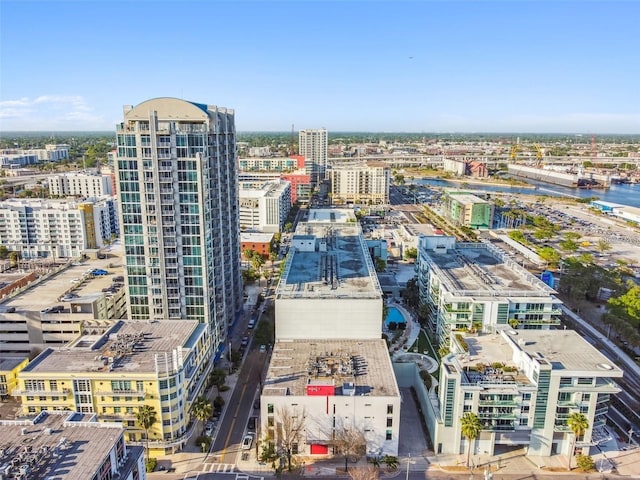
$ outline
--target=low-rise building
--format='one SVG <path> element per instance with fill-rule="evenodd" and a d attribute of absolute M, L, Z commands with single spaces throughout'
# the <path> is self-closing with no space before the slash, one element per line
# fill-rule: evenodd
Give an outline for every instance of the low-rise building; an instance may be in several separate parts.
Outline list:
<path fill-rule="evenodd" d="M 72 412 L 57 412 L 49 411 L 40 413 L 32 419 L 0 420 L 0 436 L 2 440 L 0 451 L 0 478 L 10 480 L 39 479 L 74 480 L 80 479 L 95 480 L 118 479 L 123 480 L 143 480 L 147 478 L 145 466 L 143 446 L 128 446 L 124 439 L 124 429 L 121 423 L 101 423 L 96 421 L 95 415 Z"/>
<path fill-rule="evenodd" d="M 263 258 L 267 259 L 271 251 L 271 242 L 273 241 L 274 233 L 248 232 L 241 232 L 240 236 L 241 250 L 245 259 L 244 254 L 245 250 L 251 250 L 260 254 Z"/>
<path fill-rule="evenodd" d="M 448 346 L 452 332 L 464 330 L 486 332 L 493 332 L 498 327 L 508 325 L 515 329 L 548 329 L 560 324 L 561 311 L 560 306 L 562 302 L 556 298 L 554 290 L 509 258 L 505 253 L 488 243 L 457 243 L 455 237 L 443 236 L 422 236 L 419 240 L 417 276 L 421 303 L 428 308 L 428 327 L 436 335 L 440 346 Z"/>
<path fill-rule="evenodd" d="M 385 341 L 381 339 L 347 340 L 306 339 L 276 341 L 261 397 L 261 429 L 263 435 L 279 447 L 286 442 L 293 453 L 307 456 L 343 454 L 345 441 L 356 443 L 360 454 L 365 453 L 372 456 L 398 455 L 398 447 L 401 399 Z"/>
<path fill-rule="evenodd" d="M 623 377 L 623 372 L 573 330 L 513 330 L 507 327 L 494 334 L 478 335 L 462 335 L 453 341 L 451 353 L 443 357 L 440 369 L 438 397 L 430 403 L 431 410 L 426 413 L 428 427 L 437 454 L 457 454 L 467 452 L 468 443 L 461 430 L 461 419 L 466 412 L 477 414 L 482 424 L 480 435 L 471 445 L 471 454 L 486 453 L 493 455 L 497 446 L 527 445 L 527 455 L 548 456 L 557 454 L 570 455 L 574 435 L 566 422 L 572 413 L 582 413 L 586 418 L 589 426 L 583 436 L 577 439 L 577 449 L 587 455 L 590 447 L 607 438 L 604 428 L 610 397 L 621 390 L 612 379 Z"/>
<path fill-rule="evenodd" d="M 238 160 L 239 164 L 239 168 L 241 172 L 292 172 L 297 170 L 304 169 L 304 157 L 300 156 L 293 156 L 289 157 L 283 157 L 241 158 Z"/>
<path fill-rule="evenodd" d="M 443 205 L 444 216 L 453 223 L 460 226 L 465 226 L 474 229 L 491 229 L 493 225 L 493 220 L 495 208 L 494 204 L 475 195 L 465 192 L 448 191 L 445 193 Z"/>
<path fill-rule="evenodd" d="M 192 320 L 166 320 L 162 321 L 119 321 L 101 335 L 84 335 L 65 348 L 46 349 L 19 373 L 19 387 L 14 392 L 14 396 L 20 397 L 24 415 L 33 415 L 45 410 L 52 411 L 68 410 L 97 415 L 99 421 L 119 421 L 126 428 L 125 439 L 131 442 L 142 442 L 145 432 L 135 416 L 141 406 L 151 406 L 155 412 L 157 420 L 148 430 L 149 448 L 159 454 L 172 453 L 182 448 L 190 438 L 191 408 L 195 399 L 204 392 L 206 378 L 211 366 L 212 351 L 211 336 L 208 325 Z"/>
<path fill-rule="evenodd" d="M 3 355 L 0 359 L 0 399 L 4 400 L 9 396 L 13 394 L 13 390 L 17 387 L 17 381 L 18 373 L 29 363 L 29 359 L 24 356 L 15 357 Z"/>

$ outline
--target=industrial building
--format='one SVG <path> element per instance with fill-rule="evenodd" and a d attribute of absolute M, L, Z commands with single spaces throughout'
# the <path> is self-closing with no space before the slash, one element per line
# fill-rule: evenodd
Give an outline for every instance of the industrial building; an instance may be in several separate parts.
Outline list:
<path fill-rule="evenodd" d="M 567 425 L 568 416 L 575 412 L 584 414 L 590 426 L 576 444 L 578 451 L 588 456 L 589 448 L 608 438 L 604 427 L 610 396 L 621 391 L 613 379 L 622 377 L 624 372 L 573 330 L 514 330 L 506 326 L 495 333 L 475 335 L 464 334 L 453 340 L 451 353 L 443 357 L 440 368 L 438 397 L 431 400 L 426 416 L 428 427 L 437 454 L 458 454 L 467 452 L 469 445 L 461 430 L 461 419 L 466 412 L 478 414 L 482 424 L 480 435 L 471 445 L 471 454 L 487 453 L 493 456 L 497 447 L 527 446 L 527 454 L 537 456 L 570 455 L 574 435 Z"/>
<path fill-rule="evenodd" d="M 73 411 L 85 414 L 96 414 L 100 421 L 119 421 L 126 428 L 125 439 L 131 442 L 142 442 L 145 432 L 136 419 L 137 410 L 144 405 L 152 406 L 158 419 L 149 429 L 149 449 L 157 454 L 173 453 L 184 447 L 194 430 L 190 429 L 191 407 L 195 399 L 204 392 L 206 378 L 212 363 L 212 341 L 208 325 L 192 320 L 165 320 L 152 322 L 119 321 L 102 335 L 84 335 L 64 348 L 48 348 L 32 361 L 18 374 L 19 385 L 12 395 L 20 397 L 24 415 L 32 415 L 44 411 Z"/>
<path fill-rule="evenodd" d="M 488 243 L 457 243 L 455 237 L 443 236 L 424 236 L 419 239 L 417 276 L 421 303 L 428 308 L 428 327 L 436 336 L 440 346 L 448 347 L 454 333 L 462 331 L 493 332 L 501 326 L 510 326 L 514 329 L 548 329 L 560 324 L 561 311 L 560 306 L 562 302 L 554 296 L 554 290 L 512 260 L 503 252 Z"/>
<path fill-rule="evenodd" d="M 491 229 L 493 226 L 493 220 L 495 207 L 494 204 L 475 195 L 466 192 L 454 191 L 446 191 L 443 200 L 443 206 L 444 216 L 455 225 L 464 226 L 474 229 Z"/>
<path fill-rule="evenodd" d="M 345 204 L 349 203 L 371 205 L 385 205 L 389 203 L 390 170 L 387 165 L 382 162 L 363 162 L 343 164 L 334 164 L 329 173 L 331 184 L 332 204 Z"/>
<path fill-rule="evenodd" d="M 72 412 L 60 412 L 46 411 L 29 419 L 7 420 L 0 420 L 0 435 L 2 442 L 0 449 L 0 478 L 7 480 L 51 479 L 60 480 L 106 480 L 110 479 L 129 480 L 146 480 L 146 473 L 143 446 L 129 446 L 124 439 L 124 429 L 121 423 L 97 423 L 95 415 Z"/>
<path fill-rule="evenodd" d="M 233 110 L 172 98 L 155 98 L 133 106 L 125 106 L 123 122 L 118 125 L 116 166 L 126 269 L 126 287 L 129 293 L 129 319 L 193 319 L 210 325 L 215 349 L 224 347 L 228 329 L 242 306 L 242 284 L 240 270 L 240 257 L 235 118 Z"/>

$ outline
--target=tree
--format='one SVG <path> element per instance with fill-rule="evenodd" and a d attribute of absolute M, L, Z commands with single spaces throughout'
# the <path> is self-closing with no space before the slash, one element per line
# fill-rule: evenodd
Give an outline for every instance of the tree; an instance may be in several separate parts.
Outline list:
<path fill-rule="evenodd" d="M 418 253 L 417 248 L 413 247 L 410 247 L 405 249 L 404 256 L 406 260 L 415 259 L 413 260 L 417 259 Z"/>
<path fill-rule="evenodd" d="M 148 432 L 151 427 L 156 423 L 157 419 L 157 415 L 155 410 L 153 406 L 147 404 L 140 406 L 136 415 L 136 418 L 138 422 L 145 431 L 146 449 L 147 458 L 146 460 L 149 464 L 149 445 L 148 447 L 149 437 Z"/>
<path fill-rule="evenodd" d="M 291 222 L 286 222 L 284 226 L 284 229 L 287 233 L 292 231 L 293 227 L 293 223 Z"/>
<path fill-rule="evenodd" d="M 280 462 L 278 461 L 280 458 L 272 438 L 266 437 L 262 443 L 262 449 L 259 456 L 260 461 L 264 463 L 270 464 L 276 473 L 276 476 L 279 476 L 280 470 Z"/>
<path fill-rule="evenodd" d="M 595 462 L 591 456 L 579 454 L 576 458 L 577 465 L 582 471 L 587 472 L 591 471 L 595 469 Z"/>
<path fill-rule="evenodd" d="M 552 267 L 556 267 L 560 263 L 561 259 L 560 253 L 556 250 L 550 247 L 542 247 L 537 252 L 541 259 L 543 259 L 548 265 Z"/>
<path fill-rule="evenodd" d="M 467 468 L 470 464 L 470 458 L 472 446 L 473 441 L 478 437 L 482 429 L 482 425 L 479 417 L 477 414 L 470 412 L 466 412 L 461 419 L 461 431 L 462 435 L 466 437 L 468 442 Z"/>
<path fill-rule="evenodd" d="M 627 285 L 628 289 L 627 292 L 617 297 L 609 298 L 608 305 L 611 311 L 621 317 L 629 319 L 636 327 L 640 325 L 640 286 L 636 285 L 633 281 L 628 281 Z"/>
<path fill-rule="evenodd" d="M 348 471 L 348 461 L 350 460 L 356 462 L 360 456 L 366 454 L 366 440 L 363 431 L 353 426 L 347 426 L 343 424 L 342 426 L 336 428 L 334 434 L 334 444 L 339 453 L 344 456 L 345 464 L 345 471 Z"/>
<path fill-rule="evenodd" d="M 213 412 L 213 407 L 210 401 L 204 396 L 201 396 L 197 398 L 192 407 L 192 413 L 195 418 L 203 422 L 203 425 L 212 416 Z"/>
<path fill-rule="evenodd" d="M 564 233 L 564 238 L 567 240 L 571 240 L 576 241 L 580 239 L 581 238 L 581 234 L 574 232 L 569 231 L 569 232 Z"/>
<path fill-rule="evenodd" d="M 577 251 L 579 246 L 577 242 L 574 240 L 570 239 L 566 239 L 560 242 L 559 241 L 559 246 L 562 250 L 567 252 L 569 253 L 573 253 Z"/>
<path fill-rule="evenodd" d="M 384 260 L 380 258 L 376 258 L 375 261 L 375 268 L 377 272 L 381 272 L 385 271 L 387 264 L 388 263 Z"/>
<path fill-rule="evenodd" d="M 604 253 L 611 250 L 613 248 L 612 247 L 611 243 L 603 239 L 599 239 L 597 243 L 596 242 L 596 247 L 600 253 Z"/>
<path fill-rule="evenodd" d="M 0 245 L 0 259 L 4 260 L 8 258 L 9 252 L 8 248 L 4 245 Z"/>
<path fill-rule="evenodd" d="M 567 420 L 567 425 L 574 435 L 571 447 L 569 454 L 569 465 L 568 470 L 571 471 L 571 465 L 577 439 L 585 434 L 589 427 L 588 419 L 584 414 L 577 412 L 572 412 L 569 416 Z"/>
<path fill-rule="evenodd" d="M 367 466 L 354 469 L 350 470 L 349 474 L 352 480 L 377 480 L 379 477 L 379 472 L 378 468 L 374 465 L 367 465 Z"/>
<path fill-rule="evenodd" d="M 21 256 L 20 252 L 16 251 L 10 251 L 8 255 L 10 262 L 12 268 L 13 268 L 17 267 L 18 263 L 21 258 Z"/>
<path fill-rule="evenodd" d="M 388 470 L 393 471 L 397 470 L 399 463 L 397 456 L 385 455 L 381 460 L 382 463 L 385 464 L 388 469 Z"/>
<path fill-rule="evenodd" d="M 300 410 L 296 410 L 292 407 L 281 406 L 277 409 L 275 421 L 277 427 L 276 442 L 278 447 L 282 452 L 286 459 L 288 471 L 292 471 L 292 458 L 296 451 L 304 430 L 306 414 L 304 409 Z"/>
<path fill-rule="evenodd" d="M 209 376 L 209 380 L 211 384 L 215 386 L 219 396 L 221 388 L 225 385 L 226 379 L 226 372 L 222 369 L 216 368 L 210 372 Z"/>

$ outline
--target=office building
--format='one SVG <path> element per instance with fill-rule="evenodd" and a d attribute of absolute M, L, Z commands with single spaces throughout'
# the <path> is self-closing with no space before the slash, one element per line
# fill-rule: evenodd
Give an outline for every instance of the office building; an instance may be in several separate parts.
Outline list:
<path fill-rule="evenodd" d="M 390 170 L 383 162 L 370 162 L 347 163 L 336 164 L 329 172 L 331 186 L 332 204 L 343 204 L 350 203 L 370 205 L 385 205 L 389 203 Z"/>
<path fill-rule="evenodd" d="M 147 478 L 145 466 L 144 447 L 127 445 L 124 439 L 124 429 L 120 423 L 101 423 L 96 421 L 95 415 L 72 412 L 56 412 L 48 411 L 28 419 L 6 420 L 0 421 L 0 436 L 3 442 L 0 451 L 0 478 L 8 480 L 52 479 L 59 480 L 107 480 L 111 479 L 126 480 L 143 480 Z"/>
<path fill-rule="evenodd" d="M 103 334 L 82 336 L 64 348 L 48 348 L 26 366 L 18 375 L 19 387 L 12 393 L 20 398 L 24 415 L 32 415 L 44 411 L 75 411 L 85 414 L 96 414 L 100 421 L 119 421 L 126 428 L 125 440 L 142 444 L 144 432 L 137 420 L 136 414 L 142 405 L 152 406 L 158 419 L 149 429 L 149 446 L 153 454 L 173 453 L 185 445 L 193 431 L 189 429 L 192 405 L 195 399 L 204 392 L 207 375 L 211 368 L 212 346 L 208 325 L 192 320 L 166 320 L 154 322 L 119 321 Z"/>
<path fill-rule="evenodd" d="M 87 197 L 96 197 L 111 196 L 115 193 L 112 187 L 112 176 L 108 175 L 79 173 L 67 173 L 49 176 L 47 180 L 50 194 L 58 197 L 75 196 L 86 198 Z"/>
<path fill-rule="evenodd" d="M 195 319 L 211 326 L 215 349 L 224 343 L 228 327 L 242 307 L 242 285 L 240 271 L 240 258 L 236 142 L 233 110 L 171 98 L 157 98 L 124 108 L 124 120 L 117 128 L 117 149 L 116 165 L 126 269 L 126 283 L 129 294 L 129 318 L 134 319 Z"/>
<path fill-rule="evenodd" d="M 274 181 L 264 183 L 256 188 L 239 188 L 239 216 L 241 229 L 275 233 L 283 230 L 285 222 L 291 209 L 290 186 L 289 182 L 281 181 Z"/>
<path fill-rule="evenodd" d="M 417 273 L 421 304 L 428 308 L 428 326 L 436 336 L 440 346 L 448 346 L 452 335 L 458 331 L 465 330 L 491 333 L 501 326 L 507 325 L 514 329 L 548 329 L 560 324 L 561 311 L 560 306 L 562 302 L 554 296 L 554 290 L 512 260 L 503 252 L 487 243 L 466 243 L 456 242 L 455 237 L 441 236 L 422 236 L 419 240 Z"/>
<path fill-rule="evenodd" d="M 507 327 L 495 333 L 476 335 L 462 334 L 453 340 L 451 353 L 443 357 L 439 377 L 440 386 L 437 401 L 430 402 L 426 415 L 428 427 L 437 454 L 459 454 L 467 452 L 468 443 L 461 431 L 461 419 L 466 412 L 477 413 L 483 426 L 478 438 L 472 442 L 471 455 L 482 453 L 494 455 L 497 447 L 526 446 L 527 455 L 546 456 L 559 454 L 570 455 L 574 435 L 566 423 L 571 413 L 583 413 L 587 419 L 589 427 L 583 436 L 577 440 L 578 453 L 588 455 L 589 448 L 608 438 L 604 427 L 610 396 L 621 391 L 612 379 L 621 378 L 624 372 L 573 330 L 513 330 Z"/>
<path fill-rule="evenodd" d="M 7 199 L 0 204 L 0 244 L 4 245 L 10 250 L 20 252 L 22 259 L 43 258 L 50 258 L 54 259 L 80 257 L 86 249 L 94 249 L 102 247 L 118 235 L 118 216 L 116 204 L 112 197 L 72 202 L 57 200 L 27 199 Z"/>
<path fill-rule="evenodd" d="M 491 229 L 493 225 L 493 220 L 495 207 L 493 203 L 466 192 L 451 191 L 447 191 L 444 196 L 443 208 L 444 216 L 454 224 L 460 226 L 465 226 L 474 229 Z"/>
<path fill-rule="evenodd" d="M 310 177 L 312 187 L 316 187 L 324 181 L 326 173 L 328 151 L 327 153 L 328 141 L 328 133 L 326 129 L 308 129 L 299 131 L 299 155 L 303 156 L 305 160 L 305 171 Z"/>

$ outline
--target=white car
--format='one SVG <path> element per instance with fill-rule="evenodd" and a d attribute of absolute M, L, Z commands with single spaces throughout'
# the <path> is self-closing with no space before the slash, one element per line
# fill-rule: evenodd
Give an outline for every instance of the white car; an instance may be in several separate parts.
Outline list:
<path fill-rule="evenodd" d="M 211 423 L 207 423 L 205 427 L 205 435 L 209 437 L 213 436 L 214 430 L 214 425 Z"/>
<path fill-rule="evenodd" d="M 242 449 L 247 450 L 251 448 L 253 441 L 253 435 L 245 435 L 242 442 Z"/>

